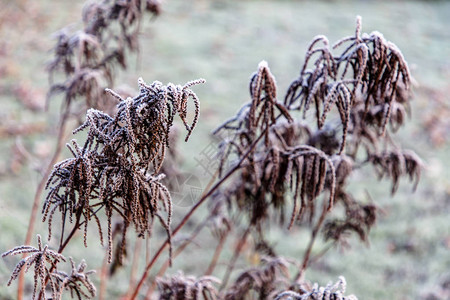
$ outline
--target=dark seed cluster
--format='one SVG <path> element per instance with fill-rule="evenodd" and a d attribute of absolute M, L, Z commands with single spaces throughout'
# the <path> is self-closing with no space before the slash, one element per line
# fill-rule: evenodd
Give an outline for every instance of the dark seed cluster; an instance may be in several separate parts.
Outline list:
<path fill-rule="evenodd" d="M 241 166 L 230 184 L 222 189 L 222 197 L 249 216 L 250 225 L 258 227 L 274 210 L 279 212 L 282 220 L 290 219 L 289 226 L 304 221 L 313 222 L 321 199 L 325 199 L 324 205 L 328 213 L 336 202 L 345 207 L 345 217 L 326 221 L 321 220 L 319 225 L 326 224 L 324 231 L 326 239 L 341 241 L 350 232 L 355 232 L 364 241 L 371 227 L 376 221 L 376 206 L 356 200 L 346 189 L 347 178 L 363 166 L 372 165 L 380 177 L 389 177 L 393 183 L 392 193 L 396 192 L 400 177 L 407 176 L 417 184 L 423 163 L 413 151 L 399 150 L 389 135 L 404 123 L 409 107 L 409 90 L 411 82 L 408 66 L 398 48 L 377 32 L 361 34 L 361 20 L 358 16 L 355 35 L 341 39 L 332 48 L 326 36 L 316 36 L 307 49 L 306 57 L 299 76 L 290 85 L 284 99 L 284 104 L 277 101 L 277 88 L 275 80 L 266 62 L 262 62 L 250 81 L 250 93 L 251 101 L 243 106 L 236 115 L 217 128 L 214 133 L 225 136 L 220 147 L 221 159 L 219 173 L 223 173 L 226 167 Z M 289 218 L 284 211 L 287 206 L 292 208 Z M 293 116 L 298 110 L 301 116 L 294 120 Z"/>
<path fill-rule="evenodd" d="M 157 81 L 148 86 L 141 78 L 139 82 L 140 94 L 133 98 L 123 99 L 112 91 L 108 91 L 120 100 L 116 115 L 112 117 L 98 110 L 90 109 L 86 115 L 86 121 L 73 132 L 87 131 L 87 136 L 83 145 L 72 139 L 72 145 L 67 145 L 74 156 L 56 164 L 47 184 L 48 193 L 43 207 L 44 221 L 48 220 L 49 234 L 51 235 L 53 217 L 58 210 L 61 214 L 61 219 L 64 227 L 66 221 L 84 223 L 85 245 L 89 220 L 95 220 L 103 243 L 103 228 L 97 215 L 99 210 L 104 209 L 108 224 L 107 228 L 109 261 L 112 257 L 112 217 L 114 213 L 123 220 L 123 236 L 125 236 L 129 225 L 133 224 L 139 236 L 150 235 L 154 219 L 158 220 L 166 230 L 170 239 L 170 225 L 172 210 L 171 198 L 168 189 L 160 182 L 165 175 L 159 173 L 169 142 L 169 134 L 175 115 L 179 116 L 185 125 L 188 139 L 197 122 L 199 111 L 199 100 L 190 87 L 205 81 L 201 79 L 190 82 L 183 86 L 170 84 L 166 86 Z M 192 121 L 188 123 L 187 117 L 188 103 L 193 100 L 195 113 Z"/>

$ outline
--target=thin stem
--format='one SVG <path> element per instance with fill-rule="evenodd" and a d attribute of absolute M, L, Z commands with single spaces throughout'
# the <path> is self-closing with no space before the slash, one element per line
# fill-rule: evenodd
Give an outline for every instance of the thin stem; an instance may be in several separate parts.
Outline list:
<path fill-rule="evenodd" d="M 335 246 L 336 246 L 336 242 L 333 242 L 329 244 L 317 253 L 317 254 L 310 258 L 310 264 L 313 263 L 314 263 L 320 259 L 331 249 Z"/>
<path fill-rule="evenodd" d="M 81 222 L 80 224 L 80 217 L 82 216 L 77 216 L 77 220 L 75 225 L 74 227 L 66 239 L 60 246 L 58 250 L 58 253 L 62 253 L 65 248 L 70 240 L 74 235 L 75 233 L 80 227 L 84 222 Z"/>
<path fill-rule="evenodd" d="M 212 274 L 217 264 L 219 258 L 223 249 L 223 247 L 225 244 L 226 240 L 228 236 L 228 232 L 221 236 L 219 242 L 216 247 L 214 254 L 210 263 L 205 273 L 205 276 L 208 276 Z"/>
<path fill-rule="evenodd" d="M 54 164 L 56 163 L 64 145 L 65 137 L 65 133 L 68 116 L 69 111 L 66 109 L 59 122 L 60 124 L 57 139 L 57 144 L 53 155 L 38 185 L 35 193 L 28 226 L 24 245 L 28 245 L 31 244 L 32 236 L 33 238 L 37 214 L 40 203 L 42 193 L 46 185 L 47 180 L 50 174 L 53 169 Z M 24 285 L 25 283 L 24 276 L 24 272 L 20 272 L 18 280 L 17 300 L 23 300 Z M 24 254 L 22 258 L 25 258 L 26 254 Z"/>
<path fill-rule="evenodd" d="M 253 151 L 253 150 L 261 139 L 265 136 L 265 132 L 270 128 L 268 126 L 253 143 L 248 150 L 243 156 L 240 160 L 238 164 L 236 165 L 223 177 L 206 193 L 204 194 L 185 216 L 176 228 L 172 231 L 172 238 L 176 235 L 179 230 L 183 227 L 193 214 L 205 201 L 208 197 L 212 195 L 225 181 L 239 169 L 244 161 Z M 163 251 L 169 244 L 169 240 L 167 238 L 165 241 L 157 251 L 150 262 L 147 265 L 143 274 L 130 299 L 131 300 L 136 299 L 137 295 L 149 273 L 150 270 L 156 261 Z"/>
<path fill-rule="evenodd" d="M 310 262 L 310 258 L 313 246 L 317 237 L 317 235 L 323 223 L 328 212 L 328 206 L 325 200 L 324 202 L 322 212 L 318 221 L 311 234 L 311 238 L 305 253 L 301 267 L 294 280 L 294 282 L 299 282 L 303 279 L 305 271 L 308 266 Z"/>
<path fill-rule="evenodd" d="M 182 253 L 187 246 L 192 242 L 205 226 L 207 225 L 211 218 L 211 214 L 205 221 L 198 225 L 189 238 L 184 241 L 182 245 L 181 245 L 174 251 L 173 258 L 177 257 L 178 255 Z M 168 258 L 158 271 L 156 277 L 162 276 L 170 265 L 170 258 Z M 149 288 L 146 295 L 146 299 L 151 299 L 151 295 L 152 295 L 156 287 L 156 282 L 155 280 Z M 216 179 L 218 175 L 218 169 L 208 183 L 205 189 L 205 191 L 210 189 L 212 185 Z M 130 295 L 130 293 L 127 294 Z"/>
<path fill-rule="evenodd" d="M 135 242 L 135 246 L 132 263 L 131 265 L 130 276 L 129 284 L 129 288 L 126 295 L 130 295 L 132 292 L 132 287 L 134 286 L 136 279 L 136 273 L 138 265 L 141 248 L 142 242 L 141 238 L 137 238 Z"/>
<path fill-rule="evenodd" d="M 103 260 L 101 269 L 100 274 L 100 279 L 99 296 L 98 300 L 104 300 L 106 296 L 107 283 L 108 273 L 108 256 L 109 256 L 108 252 L 106 252 Z"/>
<path fill-rule="evenodd" d="M 192 234 L 189 239 L 185 240 L 183 244 L 178 247 L 174 252 L 173 254 L 173 258 L 175 258 L 184 251 L 184 250 L 196 237 L 207 224 L 210 219 L 211 218 L 207 218 L 206 220 L 197 226 L 197 227 Z M 160 268 L 155 277 L 159 277 L 163 275 L 166 271 L 170 265 L 170 259 L 168 258 Z M 156 287 L 156 281 L 153 281 L 151 286 L 149 287 L 146 295 L 146 299 L 151 299 L 151 297 Z"/>
<path fill-rule="evenodd" d="M 58 250 L 58 253 L 62 253 L 65 248 L 70 240 L 74 235 L 76 231 L 80 228 L 84 222 L 80 222 L 81 217 L 81 213 L 78 213 L 76 217 L 76 221 L 74 226 L 72 230 L 66 239 L 60 246 Z M 52 264 L 51 268 L 49 270 L 48 274 L 45 279 L 44 286 L 45 287 L 47 286 L 48 282 L 50 279 L 51 274 L 56 267 L 56 264 Z M 42 290 L 40 290 L 39 294 L 37 299 L 41 299 L 43 297 L 42 292 Z"/>
<path fill-rule="evenodd" d="M 228 265 L 223 281 L 222 280 L 221 290 L 226 287 L 227 284 L 231 274 L 235 266 L 237 260 L 247 239 L 249 233 L 251 228 L 251 225 L 249 225 L 242 235 L 236 247 L 232 257 Z"/>

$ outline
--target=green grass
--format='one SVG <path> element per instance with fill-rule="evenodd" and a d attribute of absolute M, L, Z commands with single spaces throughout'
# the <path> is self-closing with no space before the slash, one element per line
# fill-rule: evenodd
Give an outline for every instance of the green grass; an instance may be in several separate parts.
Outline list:
<path fill-rule="evenodd" d="M 141 49 L 138 57 L 131 57 L 128 61 L 138 63 L 120 74 L 118 82 L 137 87 L 137 77 L 142 76 L 147 82 L 156 81 L 182 83 L 201 77 L 207 80 L 206 85 L 194 87 L 201 101 L 201 117 L 197 128 L 189 142 L 181 145 L 184 170 L 195 173 L 204 180 L 208 179 L 193 159 L 209 144 L 209 131 L 231 116 L 248 100 L 248 79 L 261 60 L 266 60 L 278 81 L 280 100 L 291 81 L 297 76 L 309 41 L 316 35 L 325 34 L 332 43 L 344 36 L 353 34 L 356 14 L 363 17 L 363 32 L 379 31 L 401 49 L 419 86 L 440 90 L 447 89 L 450 76 L 450 17 L 450 3 L 445 1 L 428 2 L 410 1 L 192 1 L 171 0 L 165 2 L 163 14 L 154 20 L 143 22 Z M 411 123 L 399 131 L 398 138 L 399 143 L 418 152 L 428 165 L 416 194 L 412 192 L 404 179 L 399 192 L 391 198 L 389 183 L 372 179 L 368 183 L 367 174 L 355 175 L 353 185 L 358 195 L 364 196 L 364 189 L 369 190 L 375 202 L 383 208 L 375 228 L 371 231 L 369 247 L 351 239 L 351 248 L 345 251 L 333 250 L 307 271 L 307 279 L 325 284 L 341 275 L 347 277 L 348 291 L 364 299 L 419 299 L 450 277 L 450 222 L 449 143 L 438 149 L 432 147 L 422 128 L 423 110 L 430 100 L 425 93 L 417 93 L 414 103 Z M 81 8 L 81 3 L 42 0 L 33 2 L 34 15 L 16 26 L 12 23 L 3 23 L 0 28 L 1 39 L 8 49 L 7 57 L 0 57 L 0 65 L 8 64 L 11 71 L 0 80 L 1 87 L 7 90 L 20 80 L 25 80 L 33 87 L 45 90 L 48 86 L 43 64 L 51 57 L 48 51 L 52 44 L 50 34 L 65 25 L 78 20 Z M 2 233 L 0 252 L 21 243 L 25 234 L 32 197 L 39 176 L 27 165 L 19 174 L 0 177 L 0 226 Z M 211 249 L 203 245 L 216 245 L 207 233 L 197 244 L 189 247 L 186 254 L 189 259 L 178 258 L 169 273 L 182 269 L 186 273 L 199 273 L 205 269 L 211 255 Z M 289 232 L 271 227 L 269 235 L 279 253 L 294 258 L 301 258 L 309 236 L 300 230 Z M 49 113 L 34 114 L 24 110 L 11 95 L 5 92 L 0 95 L 3 106 L 2 112 L 18 122 L 46 119 L 54 128 L 59 104 L 52 101 Z M 67 253 L 78 259 L 85 257 L 90 268 L 98 268 L 103 258 L 103 251 L 96 241 L 96 235 L 92 232 L 88 241 L 93 243 L 87 250 L 75 241 Z M 116 297 L 126 289 L 127 282 L 120 279 L 126 271 L 121 271 L 109 284 L 111 294 Z M 13 263 L 11 259 L 0 261 L 0 283 L 6 282 Z M 0 150 L 6 166 L 10 158 L 9 149 L 15 138 L 2 140 Z M 32 149 L 38 140 L 54 140 L 54 134 L 27 138 L 26 145 Z M 3 283 L 0 287 L 0 298 L 14 297 L 15 288 L 5 288 Z M 165 234 L 159 231 L 151 242 L 154 249 Z M 231 240 L 222 262 L 231 255 Z M 41 234 L 46 235 L 45 225 L 40 225 Z M 177 213 L 182 214 L 186 209 L 178 208 Z M 245 255 L 239 266 L 245 262 Z"/>

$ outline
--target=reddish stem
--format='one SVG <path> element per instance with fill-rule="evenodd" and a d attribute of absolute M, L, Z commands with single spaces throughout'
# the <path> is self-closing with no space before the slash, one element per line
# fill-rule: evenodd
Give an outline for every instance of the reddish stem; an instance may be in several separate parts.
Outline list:
<path fill-rule="evenodd" d="M 103 260 L 101 269 L 100 274 L 100 279 L 99 296 L 98 300 L 103 300 L 105 299 L 106 291 L 108 276 L 108 253 L 106 252 Z"/>
<path fill-rule="evenodd" d="M 300 282 L 303 278 L 306 268 L 307 268 L 310 261 L 310 258 L 313 246 L 317 237 L 317 235 L 323 223 L 328 212 L 328 205 L 325 200 L 324 202 L 322 212 L 318 221 L 311 234 L 311 237 L 306 251 L 303 260 L 302 265 L 294 280 L 294 282 Z"/>
<path fill-rule="evenodd" d="M 137 238 L 135 242 L 135 246 L 132 263 L 131 267 L 130 274 L 129 288 L 126 295 L 130 295 L 132 292 L 132 286 L 134 286 L 136 279 L 136 273 L 139 261 L 140 254 L 142 242 L 141 238 Z"/>
<path fill-rule="evenodd" d="M 224 278 L 222 282 L 221 289 L 225 288 L 227 284 L 231 274 L 235 266 L 237 260 L 247 239 L 249 233 L 250 233 L 251 226 L 250 224 L 244 232 L 242 236 L 239 240 L 237 245 L 236 246 L 233 256 L 231 259 L 226 272 L 224 276 Z"/>
<path fill-rule="evenodd" d="M 209 218 L 208 218 L 196 228 L 189 239 L 188 239 L 174 251 L 173 256 L 173 258 L 175 258 L 184 251 L 185 248 L 190 244 L 206 225 L 209 220 Z M 155 277 L 159 277 L 163 275 L 166 271 L 170 265 L 170 258 L 168 258 L 160 268 Z M 154 281 L 150 287 L 149 287 L 145 298 L 150 300 L 156 287 L 156 281 Z M 131 294 L 131 290 L 128 294 L 129 295 Z"/>
<path fill-rule="evenodd" d="M 228 236 L 228 232 L 221 236 L 218 244 L 216 248 L 213 256 L 208 268 L 205 273 L 205 276 L 211 275 L 213 272 L 216 266 L 221 253 L 225 244 L 226 240 Z"/>
<path fill-rule="evenodd" d="M 173 258 L 177 257 L 196 237 L 207 224 L 210 220 L 211 216 L 205 220 L 205 221 L 198 225 L 196 229 L 193 232 L 190 238 L 188 239 L 181 245 L 177 248 L 173 255 Z M 168 258 L 157 273 L 156 277 L 162 276 L 170 265 L 170 258 Z M 154 290 L 156 287 L 156 281 L 154 281 L 147 291 L 146 299 L 151 299 L 151 295 L 153 294 Z M 207 185 L 205 189 L 205 190 L 209 190 L 214 182 L 218 174 L 218 170 L 216 172 L 210 180 Z M 131 291 L 130 292 L 126 295 L 130 295 Z"/>
<path fill-rule="evenodd" d="M 65 139 L 64 135 L 66 127 L 68 113 L 67 109 L 64 114 L 61 116 L 56 148 L 54 153 L 38 185 L 35 193 L 28 226 L 24 245 L 30 245 L 34 232 L 37 214 L 40 203 L 41 196 L 46 184 L 48 178 L 52 170 L 54 165 L 57 161 L 63 147 Z M 18 280 L 17 300 L 23 300 L 24 282 L 25 284 L 24 276 L 24 272 L 20 272 Z M 22 258 L 25 258 L 26 254 L 24 254 Z"/>
<path fill-rule="evenodd" d="M 251 154 L 258 143 L 265 135 L 265 133 L 268 129 L 267 127 L 254 142 L 240 160 L 238 164 L 234 167 L 223 177 L 205 194 L 198 201 L 185 216 L 176 228 L 172 231 L 172 238 L 177 234 L 179 230 L 183 227 L 193 214 L 205 201 L 208 197 L 212 195 L 227 179 L 239 169 L 246 158 Z M 131 300 L 136 299 L 138 293 L 146 279 L 149 274 L 149 272 L 152 267 L 163 251 L 169 244 L 169 240 L 167 238 L 165 241 L 157 251 L 150 262 L 147 265 L 143 274 L 130 299 Z"/>

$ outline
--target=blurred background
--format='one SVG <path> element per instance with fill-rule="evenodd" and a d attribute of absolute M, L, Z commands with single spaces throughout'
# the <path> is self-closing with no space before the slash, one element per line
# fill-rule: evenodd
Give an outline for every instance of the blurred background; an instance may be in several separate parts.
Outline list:
<path fill-rule="evenodd" d="M 361 299 L 450 299 L 450 92 L 450 1 L 285 1 L 165 0 L 159 17 L 145 16 L 141 28 L 139 53 L 130 56 L 128 70 L 118 70 L 117 85 L 125 84 L 137 89 L 137 77 L 143 77 L 146 82 L 158 81 L 180 84 L 199 78 L 205 78 L 208 83 L 193 88 L 201 100 L 201 116 L 197 127 L 188 143 L 180 142 L 181 170 L 194 176 L 186 184 L 195 197 L 195 188 L 203 188 L 212 171 L 197 162 L 214 141 L 210 136 L 211 130 L 233 115 L 249 99 L 248 81 L 261 60 L 266 60 L 277 80 L 279 100 L 283 100 L 287 88 L 300 71 L 307 46 L 315 35 L 326 35 L 331 43 L 354 33 L 356 15 L 362 16 L 362 32 L 379 31 L 402 50 L 416 83 L 413 90 L 414 97 L 410 119 L 395 137 L 399 144 L 418 153 L 427 165 L 415 194 L 407 181 L 402 181 L 396 196 L 390 196 L 390 182 L 377 180 L 373 174 L 352 178 L 352 183 L 362 196 L 369 191 L 373 200 L 381 209 L 377 224 L 370 234 L 370 242 L 365 244 L 350 238 L 350 248 L 331 250 L 308 270 L 306 278 L 324 285 L 342 275 L 347 279 L 349 293 L 353 293 Z M 55 42 L 52 34 L 68 25 L 75 29 L 81 26 L 80 18 L 84 1 L 16 0 L 0 0 L 0 202 L 0 253 L 24 242 L 34 193 L 42 170 L 53 151 L 60 104 L 57 97 L 47 103 L 48 77 L 45 67 L 51 58 L 51 50 Z M 307 233 L 270 228 L 270 237 L 279 253 L 291 258 L 301 257 L 307 242 Z M 181 269 L 188 274 L 195 274 L 204 254 L 212 251 L 204 242 L 212 238 L 207 236 L 188 249 L 189 260 L 177 259 L 169 274 Z M 86 258 L 90 268 L 99 269 L 105 252 L 95 241 L 95 236 L 91 234 L 89 252 L 79 243 L 68 250 L 68 255 Z M 15 282 L 9 289 L 6 284 L 16 260 L 3 258 L 0 262 L 0 299 L 15 299 Z M 111 279 L 108 290 L 113 299 L 125 291 L 128 282 L 121 280 L 121 274 Z M 184 197 L 175 211 L 182 215 L 190 204 Z M 46 237 L 47 228 L 38 219 L 38 231 Z M 242 263 L 252 263 L 251 258 L 243 256 Z M 230 250 L 224 254 L 224 259 L 231 256 Z"/>

